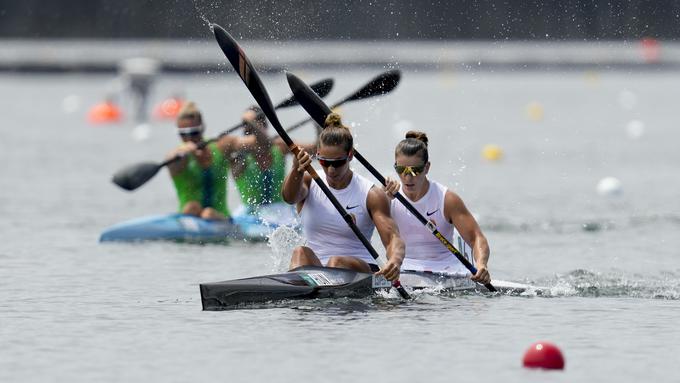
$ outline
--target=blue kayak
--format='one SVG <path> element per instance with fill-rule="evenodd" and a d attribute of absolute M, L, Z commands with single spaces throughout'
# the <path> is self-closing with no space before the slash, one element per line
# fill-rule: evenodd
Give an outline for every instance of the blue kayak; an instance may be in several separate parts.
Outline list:
<path fill-rule="evenodd" d="M 239 208 L 233 216 L 231 221 L 213 220 L 206 220 L 198 217 L 177 213 L 142 217 L 122 222 L 105 229 L 100 238 L 100 242 L 108 242 L 112 241 L 127 242 L 162 240 L 196 243 L 227 243 L 234 240 L 247 241 L 264 241 L 273 230 L 282 225 L 297 227 L 298 223 L 293 207 L 289 205 L 277 203 L 256 208 L 246 207 Z"/>

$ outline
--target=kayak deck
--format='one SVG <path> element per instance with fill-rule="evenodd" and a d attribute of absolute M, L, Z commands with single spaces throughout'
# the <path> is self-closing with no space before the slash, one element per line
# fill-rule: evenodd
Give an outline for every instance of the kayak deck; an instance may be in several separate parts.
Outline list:
<path fill-rule="evenodd" d="M 288 272 L 219 282 L 199 284 L 203 310 L 213 311 L 238 308 L 249 304 L 293 300 L 321 298 L 363 298 L 373 295 L 380 290 L 387 291 L 391 286 L 390 282 L 379 276 L 346 269 L 312 266 L 304 266 Z M 404 271 L 400 275 L 401 284 L 412 289 L 424 289 L 429 288 L 447 291 L 486 291 L 486 289 L 462 275 L 447 275 L 424 272 Z M 531 288 L 531 286 L 511 282 L 493 281 L 501 293 L 521 293 Z"/>
<path fill-rule="evenodd" d="M 356 272 L 346 269 L 311 266 L 305 266 L 285 273 L 254 277 L 221 282 L 200 284 L 200 288 L 203 310 L 221 310 L 244 304 L 257 303 L 290 299 L 334 298 L 343 297 L 350 297 L 359 298 L 373 294 L 376 289 L 385 289 L 390 287 L 389 282 L 372 274 Z"/>

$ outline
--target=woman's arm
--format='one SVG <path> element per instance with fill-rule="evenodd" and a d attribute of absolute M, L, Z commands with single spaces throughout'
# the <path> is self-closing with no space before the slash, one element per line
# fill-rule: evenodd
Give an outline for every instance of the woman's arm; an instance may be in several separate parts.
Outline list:
<path fill-rule="evenodd" d="M 384 246 L 386 250 L 387 264 L 377 273 L 384 276 L 389 280 L 393 280 L 398 279 L 401 265 L 405 256 L 405 244 L 400 236 L 398 227 L 391 216 L 390 209 L 390 203 L 384 191 L 377 187 L 373 187 L 369 192 L 367 198 L 367 207 Z"/>
<path fill-rule="evenodd" d="M 456 228 L 466 242 L 472 246 L 476 267 L 478 271 L 471 279 L 481 283 L 489 283 L 491 278 L 487 269 L 487 265 L 490 253 L 488 242 L 475 219 L 469 211 L 460 197 L 455 193 L 449 190 L 445 196 L 444 213 L 450 223 L 454 224 Z"/>
<path fill-rule="evenodd" d="M 282 187 L 282 196 L 284 201 L 290 204 L 299 204 L 307 197 L 311 180 L 311 176 L 305 174 L 305 168 L 311 165 L 311 157 L 307 152 L 300 150 L 297 156 L 294 156 L 293 161 L 293 165 L 289 173 L 284 180 Z M 300 206 L 298 206 L 299 211 Z"/>
<path fill-rule="evenodd" d="M 171 177 L 174 177 L 182 172 L 186 167 L 188 161 L 187 159 L 187 155 L 195 151 L 197 147 L 195 143 L 191 142 L 186 142 L 174 150 L 170 152 L 166 155 L 166 160 L 173 158 L 178 155 L 184 156 L 180 160 L 172 162 L 167 165 L 170 173 Z"/>

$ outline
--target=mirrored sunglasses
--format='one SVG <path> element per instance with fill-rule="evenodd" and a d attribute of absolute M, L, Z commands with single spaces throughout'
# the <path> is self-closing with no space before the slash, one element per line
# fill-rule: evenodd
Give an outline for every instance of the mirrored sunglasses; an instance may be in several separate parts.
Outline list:
<path fill-rule="evenodd" d="M 407 166 L 397 165 L 395 162 L 394 167 L 394 168 L 397 173 L 401 175 L 405 175 L 412 174 L 413 176 L 417 176 L 423 172 L 426 166 L 425 164 L 421 165 L 413 166 Z"/>

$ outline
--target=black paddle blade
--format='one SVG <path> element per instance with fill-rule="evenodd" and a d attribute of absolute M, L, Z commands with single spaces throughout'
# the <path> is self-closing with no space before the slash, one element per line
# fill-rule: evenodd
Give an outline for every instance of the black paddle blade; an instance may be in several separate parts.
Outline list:
<path fill-rule="evenodd" d="M 212 29 L 216 39 L 221 49 L 258 104 L 261 108 L 272 125 L 277 131 L 288 146 L 292 146 L 293 142 L 282 127 L 274 110 L 271 100 L 251 62 L 234 39 L 220 26 L 216 24 L 211 24 Z"/>
<path fill-rule="evenodd" d="M 117 172 L 113 177 L 112 182 L 124 189 L 130 191 L 134 190 L 141 186 L 154 176 L 162 166 L 156 163 L 142 163 L 127 167 Z"/>
<path fill-rule="evenodd" d="M 385 72 L 376 77 L 354 94 L 343 101 L 343 102 L 363 99 L 385 94 L 391 92 L 399 84 L 401 77 L 401 70 L 396 69 Z"/>
<path fill-rule="evenodd" d="M 319 126 L 324 126 L 327 115 L 331 113 L 331 109 L 314 93 L 312 89 L 299 78 L 292 73 L 286 72 L 287 81 L 297 101 Z"/>
<path fill-rule="evenodd" d="M 309 86 L 317 95 L 322 98 L 329 94 L 334 84 L 334 80 L 332 78 L 328 78 L 320 81 Z M 294 96 L 291 96 L 290 98 L 282 102 L 275 106 L 275 109 L 284 108 L 299 104 Z"/>

